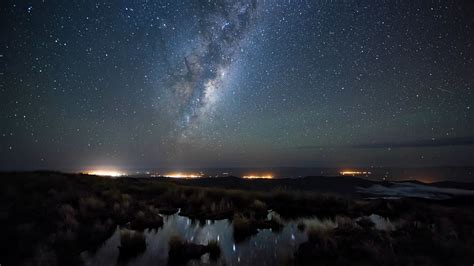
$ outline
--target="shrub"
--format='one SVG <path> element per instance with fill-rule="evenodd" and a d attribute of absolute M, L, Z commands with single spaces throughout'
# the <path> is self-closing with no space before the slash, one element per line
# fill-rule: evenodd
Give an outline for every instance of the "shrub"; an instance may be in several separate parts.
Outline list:
<path fill-rule="evenodd" d="M 101 200 L 94 196 L 88 196 L 90 197 L 82 198 L 79 201 L 79 208 L 82 216 L 86 218 L 91 215 L 91 213 L 100 211 L 104 209 L 105 207 L 105 203 Z"/>
<path fill-rule="evenodd" d="M 212 240 L 207 244 L 207 248 L 210 254 L 210 256 L 211 260 L 215 260 L 219 258 L 221 253 L 221 250 L 219 245 L 217 241 L 216 240 Z"/>
<path fill-rule="evenodd" d="M 62 225 L 63 225 L 68 228 L 75 229 L 79 226 L 79 224 L 76 218 L 76 212 L 74 208 L 70 205 L 68 204 L 64 204 L 62 205 L 61 205 L 58 211 L 60 218 L 61 216 L 62 221 Z"/>
<path fill-rule="evenodd" d="M 53 266 L 58 265 L 58 259 L 56 254 L 54 250 L 47 246 L 41 246 L 37 248 L 37 249 L 34 256 L 33 263 L 34 265 L 43 266 Z"/>
<path fill-rule="evenodd" d="M 163 219 L 158 213 L 158 211 L 152 208 L 153 209 L 145 209 L 145 211 L 138 211 L 136 215 L 135 214 L 135 219 L 131 221 L 130 227 L 131 229 L 138 230 L 143 230 L 147 228 L 155 229 L 158 228 L 163 225 Z"/>
<path fill-rule="evenodd" d="M 143 233 L 129 230 L 125 230 L 120 233 L 120 244 L 119 248 L 120 252 L 119 258 L 123 259 L 127 259 L 138 255 L 146 250 L 146 241 Z"/>
<path fill-rule="evenodd" d="M 240 242 L 247 238 L 249 236 L 257 233 L 257 229 L 250 219 L 242 215 L 234 215 L 233 222 L 233 233 L 234 239 L 236 242 Z"/>
<path fill-rule="evenodd" d="M 212 260 L 219 258 L 221 252 L 220 247 L 216 241 L 211 241 L 206 245 L 200 245 L 184 241 L 178 236 L 171 236 L 169 243 L 169 253 L 168 253 L 170 265 L 185 265 L 188 261 L 192 260 L 196 260 L 200 259 L 203 254 L 209 253 Z"/>

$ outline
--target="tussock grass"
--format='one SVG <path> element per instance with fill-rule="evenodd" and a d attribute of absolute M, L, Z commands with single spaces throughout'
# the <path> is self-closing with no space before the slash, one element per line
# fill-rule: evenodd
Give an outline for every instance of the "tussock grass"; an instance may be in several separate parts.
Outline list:
<path fill-rule="evenodd" d="M 220 257 L 221 251 L 220 247 L 217 241 L 211 241 L 206 245 L 201 245 L 185 241 L 178 236 L 171 236 L 169 243 L 169 253 L 168 253 L 170 265 L 184 265 L 191 260 L 199 260 L 203 254 L 209 253 L 211 260 L 216 260 Z"/>
<path fill-rule="evenodd" d="M 120 251 L 119 258 L 120 259 L 126 260 L 139 254 L 145 251 L 147 246 L 145 238 L 143 233 L 136 231 L 125 230 L 120 232 L 120 246 L 118 247 Z"/>

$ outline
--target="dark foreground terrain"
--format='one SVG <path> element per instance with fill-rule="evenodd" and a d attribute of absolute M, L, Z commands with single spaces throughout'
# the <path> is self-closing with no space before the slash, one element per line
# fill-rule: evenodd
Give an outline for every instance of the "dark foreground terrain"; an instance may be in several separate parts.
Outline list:
<path fill-rule="evenodd" d="M 365 180 L 345 177 L 324 178 L 312 177 L 290 180 L 244 180 L 237 178 L 178 180 L 163 178 L 112 178 L 50 172 L 0 173 L 0 221 L 3 229 L 0 250 L 0 265 L 81 265 L 85 263 L 83 253 L 94 254 L 115 234 L 119 237 L 117 264 L 141 264 L 134 259 L 144 253 L 151 244 L 145 236 L 152 230 L 160 230 L 170 217 L 186 217 L 200 226 L 224 219 L 232 225 L 233 252 L 240 243 L 246 243 L 262 232 L 276 234 L 287 229 L 287 224 L 296 223 L 303 240 L 282 259 L 276 260 L 283 265 L 450 265 L 472 265 L 474 261 L 474 206 L 470 189 L 472 185 L 450 184 L 463 190 L 446 188 L 449 184 L 424 186 L 416 183 L 380 184 Z M 234 264 L 225 260 L 228 254 L 219 238 L 200 243 L 177 235 L 168 239 L 166 259 L 169 265 L 200 264 Z M 429 197 L 393 197 L 408 192 Z M 261 255 L 258 260 L 249 259 L 250 264 L 259 264 L 267 259 Z M 390 199 L 378 198 L 372 195 L 382 196 L 390 192 Z M 379 225 L 374 217 L 381 217 L 385 224 Z M 325 223 L 313 223 L 314 216 Z M 422 194 L 420 189 L 430 194 Z"/>

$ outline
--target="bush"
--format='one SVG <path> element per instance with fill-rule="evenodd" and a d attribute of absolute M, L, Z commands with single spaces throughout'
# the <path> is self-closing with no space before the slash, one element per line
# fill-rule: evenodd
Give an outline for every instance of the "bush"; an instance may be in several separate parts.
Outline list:
<path fill-rule="evenodd" d="M 176 236 L 171 236 L 169 243 L 169 251 L 168 256 L 170 265 L 185 265 L 188 261 L 193 260 L 199 260 L 203 254 L 209 253 L 212 260 L 218 259 L 221 253 L 220 247 L 216 241 L 211 241 L 206 245 L 200 245 L 188 242 L 183 241 L 180 237 Z"/>
<path fill-rule="evenodd" d="M 123 259 L 127 259 L 138 255 L 146 250 L 146 241 L 143 233 L 129 230 L 125 230 L 120 233 L 120 244 L 119 248 L 120 252 L 119 258 Z"/>
<path fill-rule="evenodd" d="M 255 224 L 252 223 L 251 219 L 248 218 L 242 215 L 234 215 L 233 222 L 233 232 L 234 240 L 237 242 L 241 242 L 250 236 L 257 233 L 257 229 L 255 225 Z"/>
<path fill-rule="evenodd" d="M 216 260 L 220 257 L 221 251 L 220 247 L 217 241 L 213 240 L 207 244 L 207 248 L 210 254 L 211 261 L 212 260 Z"/>
<path fill-rule="evenodd" d="M 138 211 L 136 215 L 135 214 L 135 219 L 131 221 L 130 227 L 131 229 L 138 230 L 143 230 L 147 228 L 153 229 L 157 229 L 163 225 L 163 219 L 158 213 L 158 211 L 153 208 L 149 209 L 145 209 L 145 211 Z"/>
<path fill-rule="evenodd" d="M 101 200 L 94 196 L 90 196 L 85 198 L 81 198 L 79 201 L 79 208 L 81 215 L 85 218 L 89 218 L 89 216 L 94 215 L 94 213 L 102 211 L 105 208 L 106 204 Z"/>
<path fill-rule="evenodd" d="M 59 208 L 58 213 L 62 220 L 62 225 L 67 228 L 76 229 L 79 225 L 79 224 L 76 218 L 76 212 L 74 208 L 70 205 L 68 204 L 64 204 Z"/>

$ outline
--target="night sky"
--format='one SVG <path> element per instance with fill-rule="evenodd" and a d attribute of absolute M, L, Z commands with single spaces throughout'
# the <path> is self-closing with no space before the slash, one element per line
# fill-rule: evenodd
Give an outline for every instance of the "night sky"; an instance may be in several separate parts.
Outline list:
<path fill-rule="evenodd" d="M 334 167 L 357 166 L 419 166 L 474 165 L 474 5 L 469 1 L 375 1 L 262 0 L 73 1 L 4 1 L 0 5 L 0 170 L 52 169 L 65 170 L 102 166 L 116 166 L 124 168 L 264 166 L 317 166 Z"/>

